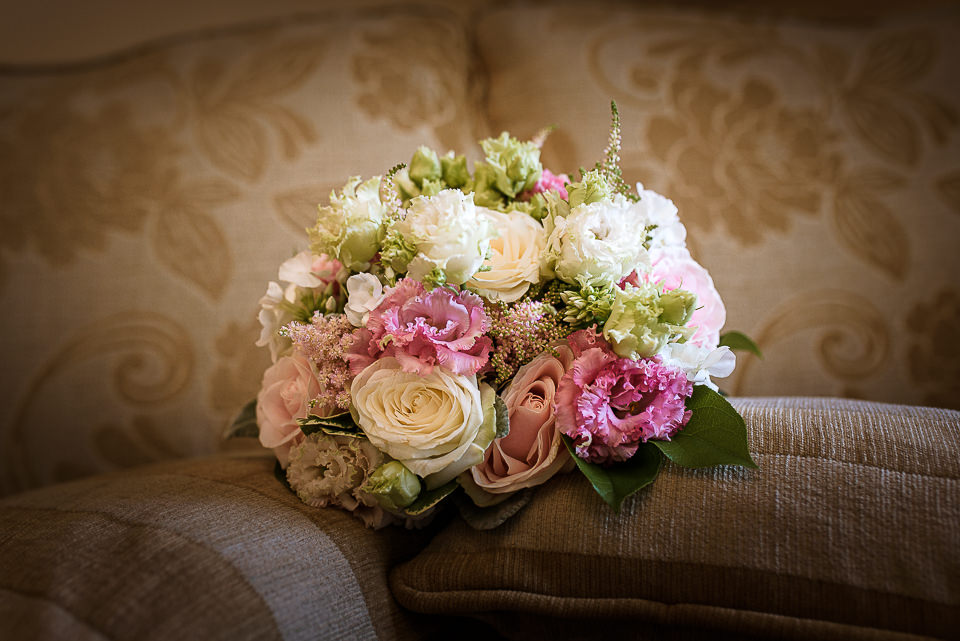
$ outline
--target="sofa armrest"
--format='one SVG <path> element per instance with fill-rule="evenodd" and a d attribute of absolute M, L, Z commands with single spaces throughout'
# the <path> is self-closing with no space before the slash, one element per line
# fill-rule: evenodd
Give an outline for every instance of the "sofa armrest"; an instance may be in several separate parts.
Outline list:
<path fill-rule="evenodd" d="M 411 617 L 397 608 L 387 588 L 387 568 L 415 553 L 429 533 L 394 529 L 388 533 L 370 531 L 344 510 L 308 508 L 274 477 L 272 457 L 225 457 L 160 464 L 16 495 L 0 501 L 0 638 L 11 639 L 304 639 L 417 639 Z"/>

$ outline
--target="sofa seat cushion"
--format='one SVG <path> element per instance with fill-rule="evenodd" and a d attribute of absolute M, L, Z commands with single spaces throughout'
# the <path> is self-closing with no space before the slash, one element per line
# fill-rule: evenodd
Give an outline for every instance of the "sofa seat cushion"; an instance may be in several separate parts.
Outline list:
<path fill-rule="evenodd" d="M 387 567 L 414 554 L 429 533 L 394 529 L 387 534 L 370 530 L 343 510 L 308 508 L 273 476 L 273 458 L 237 456 L 163 464 L 51 487 L 9 497 L 0 502 L 0 638 L 9 639 L 291 639 L 393 639 L 420 638 L 413 623 L 394 603 L 387 588 Z"/>
<path fill-rule="evenodd" d="M 477 532 L 458 520 L 440 533 L 423 552 L 391 573 L 391 587 L 401 605 L 422 612 L 470 615 L 488 620 L 509 638 L 595 638 L 599 631 L 654 638 L 902 639 L 917 635 L 957 639 L 960 620 L 960 412 L 833 399 L 734 399 L 733 403 L 746 419 L 757 470 L 728 467 L 693 470 L 666 465 L 657 481 L 624 503 L 620 514 L 614 514 L 578 473 L 559 478 L 539 488 L 529 505 L 498 529 Z"/>

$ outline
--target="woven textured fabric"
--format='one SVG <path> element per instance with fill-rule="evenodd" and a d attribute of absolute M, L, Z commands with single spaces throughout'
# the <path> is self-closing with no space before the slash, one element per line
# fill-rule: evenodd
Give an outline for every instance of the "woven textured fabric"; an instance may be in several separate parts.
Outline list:
<path fill-rule="evenodd" d="M 391 585 L 400 604 L 417 611 L 487 617 L 504 635 L 523 639 L 539 630 L 563 638 L 591 638 L 599 631 L 648 631 L 650 638 L 813 638 L 896 639 L 923 636 L 958 639 L 960 619 L 960 412 L 828 399 L 738 399 L 733 402 L 746 419 L 758 471 L 727 467 L 691 471 L 667 464 L 656 482 L 625 502 L 620 515 L 613 513 L 580 475 L 571 474 L 539 488 L 532 502 L 505 525 L 492 531 L 475 531 L 457 521 L 440 533 L 423 552 L 391 573 Z"/>
<path fill-rule="evenodd" d="M 273 476 L 271 458 L 236 457 L 158 465 L 122 474 L 95 478 L 10 497 L 0 503 L 0 638 L 7 639 L 319 639 L 417 639 L 410 622 L 391 598 L 386 585 L 387 567 L 412 555 L 427 534 L 397 529 L 386 535 L 368 530 L 348 513 L 335 509 L 318 510 L 304 505 Z"/>

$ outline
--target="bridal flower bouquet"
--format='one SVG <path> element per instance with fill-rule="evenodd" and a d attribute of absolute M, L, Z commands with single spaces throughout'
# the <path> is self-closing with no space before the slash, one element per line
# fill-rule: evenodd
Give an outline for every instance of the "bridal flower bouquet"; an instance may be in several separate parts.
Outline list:
<path fill-rule="evenodd" d="M 577 468 L 616 511 L 624 498 L 655 480 L 664 457 L 682 466 L 751 465 L 743 420 L 718 392 L 712 379 L 730 375 L 736 362 L 731 347 L 754 347 L 740 334 L 720 335 L 726 311 L 707 271 L 692 259 L 685 245 L 686 232 L 671 201 L 641 186 L 629 190 L 619 170 L 620 126 L 615 106 L 610 140 L 603 159 L 576 180 L 542 167 L 539 153 L 547 132 L 522 142 L 506 134 L 480 142 L 485 158 L 469 168 L 465 157 L 421 147 L 409 162 L 371 179 L 352 178 L 320 208 L 316 224 L 309 231 L 309 249 L 284 262 L 260 303 L 261 345 L 269 348 L 274 364 L 263 374 L 262 389 L 240 418 L 257 424 L 261 443 L 275 451 L 281 474 L 304 503 L 348 509 L 372 528 L 393 522 L 418 526 L 453 494 L 465 517 L 487 527 L 499 523 L 530 499 L 530 489 Z"/>

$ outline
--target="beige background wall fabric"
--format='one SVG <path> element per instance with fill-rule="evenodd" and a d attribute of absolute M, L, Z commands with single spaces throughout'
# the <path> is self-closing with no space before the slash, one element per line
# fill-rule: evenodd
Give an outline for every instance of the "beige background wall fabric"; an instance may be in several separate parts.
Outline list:
<path fill-rule="evenodd" d="M 182 30 L 118 38 L 114 48 L 80 47 L 76 58 L 31 65 L 25 55 L 0 70 L 0 298 L 5 313 L 0 338 L 0 432 L 3 493 L 144 462 L 212 452 L 230 415 L 256 392 L 267 354 L 256 348 L 256 303 L 281 261 L 306 245 L 302 231 L 328 193 L 351 175 L 373 175 L 408 159 L 418 144 L 461 151 L 503 128 L 525 137 L 550 124 L 559 125 L 544 147 L 544 162 L 556 172 L 592 165 L 606 141 L 609 99 L 617 99 L 624 120 L 624 175 L 674 198 L 690 231 L 691 248 L 712 273 L 728 307 L 728 325 L 758 338 L 767 359 L 744 358 L 726 388 L 735 394 L 838 395 L 893 402 L 955 406 L 960 398 L 960 252 L 960 88 L 955 81 L 960 30 L 957 10 L 939 8 L 867 22 L 826 22 L 689 8 L 682 11 L 594 4 L 589 12 L 564 2 L 475 5 L 400 4 L 308 11 L 293 2 L 270 17 L 241 4 L 237 14 L 183 21 Z"/>
<path fill-rule="evenodd" d="M 468 38 L 462 24 L 444 13 L 413 8 L 382 12 L 342 11 L 192 36 L 178 42 L 37 71 L 14 69 L 0 75 L 0 181 L 3 235 L 0 239 L 0 299 L 6 311 L 0 345 L 6 363 L 0 375 L 4 487 L 8 491 L 148 461 L 212 452 L 229 417 L 255 394 L 269 355 L 253 345 L 258 336 L 257 302 L 284 259 L 305 248 L 305 232 L 320 202 L 351 175 L 373 175 L 409 157 L 419 144 L 460 149 L 474 142 Z"/>
<path fill-rule="evenodd" d="M 602 151 L 608 119 L 606 96 L 617 99 L 624 124 L 624 175 L 674 199 L 687 226 L 692 253 L 709 268 L 728 309 L 728 327 L 745 331 L 758 340 L 767 357 L 762 363 L 746 358 L 725 387 L 733 394 L 830 395 L 956 407 L 960 404 L 960 251 L 960 83 L 955 82 L 960 56 L 960 14 L 956 10 L 884 19 L 865 25 L 811 23 L 787 18 L 772 20 L 723 13 L 632 9 L 584 12 L 572 5 L 563 10 L 542 7 L 487 13 L 479 27 L 479 43 L 490 76 L 489 117 L 493 129 L 532 130 L 549 122 L 558 126 L 543 153 L 548 165 L 561 169 L 591 165 Z"/>

